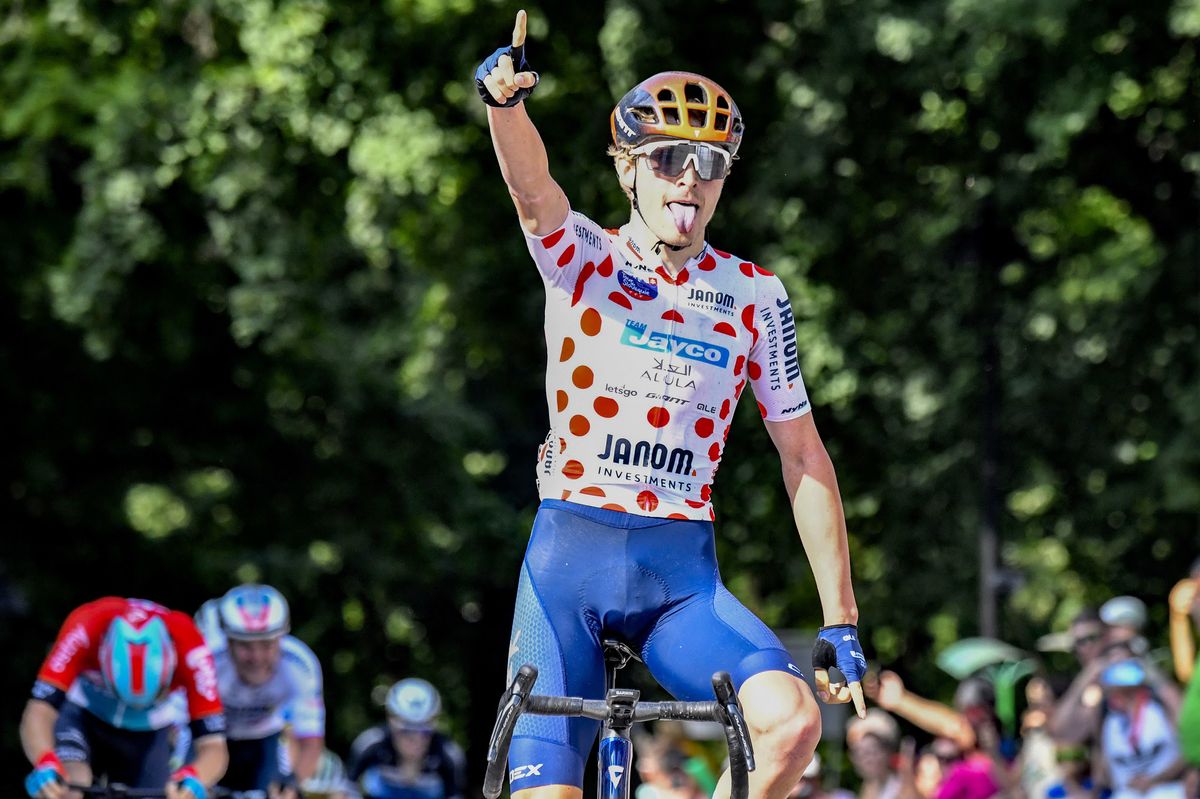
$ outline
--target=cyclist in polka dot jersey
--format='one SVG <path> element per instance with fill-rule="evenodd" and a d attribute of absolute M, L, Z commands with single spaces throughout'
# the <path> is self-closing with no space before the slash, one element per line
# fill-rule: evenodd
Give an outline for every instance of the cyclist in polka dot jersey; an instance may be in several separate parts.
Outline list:
<path fill-rule="evenodd" d="M 802 377 L 795 321 L 783 283 L 767 269 L 709 245 L 704 237 L 743 134 L 743 118 L 729 94 L 709 78 L 690 73 L 663 72 L 638 84 L 619 101 L 611 116 L 614 165 L 631 205 L 628 223 L 608 230 L 570 208 L 566 195 L 550 175 L 546 150 L 524 106 L 538 79 L 524 60 L 525 14 L 519 12 L 511 46 L 498 49 L 475 72 L 499 164 L 546 292 L 547 396 L 551 430 L 538 452 L 537 475 L 541 502 L 520 575 L 508 665 L 510 674 L 525 661 L 539 666 L 538 693 L 600 697 L 605 683 L 600 641 L 616 636 L 635 648 L 660 684 L 680 700 L 710 698 L 709 676 L 719 668 L 733 674 L 759 759 L 750 786 L 754 797 L 784 797 L 801 775 L 820 736 L 820 717 L 812 693 L 778 638 L 724 587 L 716 564 L 711 494 L 736 405 L 749 386 L 778 452 L 798 531 L 814 570 L 825 622 L 813 652 L 817 693 L 826 702 L 852 702 L 865 714 L 860 683 L 865 661 L 860 648 L 844 518 L 834 470 L 815 426 Z M 574 799 L 581 795 L 584 763 L 598 726 L 587 720 L 522 716 L 508 758 L 515 799 Z M 843 672 L 843 682 L 829 683 L 831 665 Z M 728 795 L 728 775 L 716 795 Z"/>

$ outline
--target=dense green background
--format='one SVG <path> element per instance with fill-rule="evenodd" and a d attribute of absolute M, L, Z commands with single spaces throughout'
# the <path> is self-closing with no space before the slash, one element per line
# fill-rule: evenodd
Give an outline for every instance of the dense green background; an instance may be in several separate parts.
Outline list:
<path fill-rule="evenodd" d="M 476 767 L 503 672 L 515 575 L 535 501 L 532 462 L 545 428 L 540 290 L 492 155 L 482 109 L 469 78 L 478 60 L 508 38 L 517 5 L 477 0 L 42 0 L 11 0 L 0 7 L 0 411 L 0 542 L 3 774 L 21 773 L 15 723 L 37 665 L 67 610 L 104 593 L 150 597 L 190 611 L 241 578 L 271 580 L 293 600 L 297 632 L 318 651 L 327 673 L 331 741 L 338 749 L 378 715 L 378 687 L 411 672 L 436 680 Z M 612 0 L 530 7 L 530 57 L 544 80 L 529 106 L 572 204 L 607 226 L 623 222 L 628 209 L 604 155 L 611 104 L 640 77 L 673 67 L 709 73 L 734 94 L 747 120 L 747 140 L 709 235 L 715 245 L 753 258 L 785 279 L 801 322 L 802 366 L 845 496 L 867 652 L 928 693 L 939 690 L 930 656 L 977 627 L 977 535 L 986 501 L 981 453 L 993 446 L 1005 582 L 1000 632 L 1026 648 L 1083 604 L 1128 591 L 1151 603 L 1151 633 L 1162 636 L 1165 592 L 1196 554 L 1200 507 L 1200 188 L 1200 0 L 782 0 L 729 3 Z M 772 625 L 801 628 L 819 621 L 811 574 L 790 524 L 776 459 L 751 403 L 741 410 L 716 496 L 726 582 Z"/>

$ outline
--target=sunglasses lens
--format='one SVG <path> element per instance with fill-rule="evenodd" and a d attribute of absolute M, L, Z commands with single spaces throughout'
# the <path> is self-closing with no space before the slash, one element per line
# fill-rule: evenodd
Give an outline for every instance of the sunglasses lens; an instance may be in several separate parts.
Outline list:
<path fill-rule="evenodd" d="M 685 170 L 690 160 L 695 165 L 698 176 L 703 180 L 712 180 L 724 177 L 728 171 L 726 159 L 720 152 L 711 147 L 688 144 L 680 144 L 657 148 L 646 155 L 652 171 L 667 177 L 677 177 Z"/>

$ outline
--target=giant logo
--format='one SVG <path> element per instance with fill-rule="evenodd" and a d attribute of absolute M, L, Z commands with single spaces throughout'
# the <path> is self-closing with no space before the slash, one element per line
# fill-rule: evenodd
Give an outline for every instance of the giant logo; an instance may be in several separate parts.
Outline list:
<path fill-rule="evenodd" d="M 673 354 L 680 357 L 720 367 L 728 366 L 729 350 L 717 345 L 650 330 L 647 325 L 628 320 L 621 337 L 621 344 L 653 351 Z"/>
<path fill-rule="evenodd" d="M 682 475 L 691 474 L 694 456 L 692 452 L 681 448 L 670 449 L 661 443 L 652 444 L 646 441 L 632 442 L 628 439 L 615 437 L 608 434 L 604 452 L 599 455 L 600 459 L 610 461 L 614 464 L 641 466 L 648 466 L 657 471 L 666 471 L 676 474 Z"/>
<path fill-rule="evenodd" d="M 658 289 L 654 277 L 647 281 L 618 269 L 617 276 L 619 284 L 624 292 L 635 299 L 643 301 L 654 300 L 658 295 Z"/>

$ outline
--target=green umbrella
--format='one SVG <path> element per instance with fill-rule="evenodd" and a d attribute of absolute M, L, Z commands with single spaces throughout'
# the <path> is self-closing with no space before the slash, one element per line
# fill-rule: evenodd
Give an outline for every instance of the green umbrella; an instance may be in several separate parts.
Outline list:
<path fill-rule="evenodd" d="M 974 637 L 960 640 L 950 645 L 937 656 L 936 662 L 939 668 L 959 680 L 965 679 L 986 667 L 1007 662 L 1019 662 L 1025 658 L 1025 652 L 996 638 Z"/>

